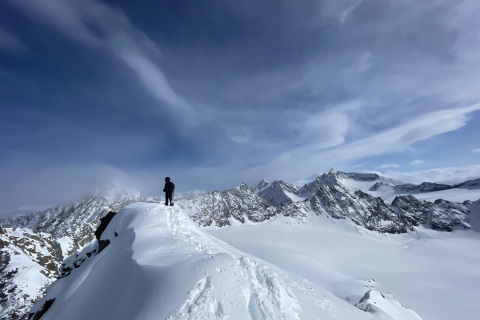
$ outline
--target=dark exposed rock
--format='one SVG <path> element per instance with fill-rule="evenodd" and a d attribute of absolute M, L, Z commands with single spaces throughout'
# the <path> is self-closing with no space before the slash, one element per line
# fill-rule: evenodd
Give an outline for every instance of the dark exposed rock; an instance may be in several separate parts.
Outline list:
<path fill-rule="evenodd" d="M 311 182 L 306 184 L 297 191 L 297 195 L 301 196 L 302 197 L 311 197 L 320 189 L 325 185 L 334 185 L 338 183 L 337 178 L 331 175 L 323 174 L 315 179 L 315 180 Z"/>
<path fill-rule="evenodd" d="M 453 187 L 457 188 L 464 189 L 469 189 L 471 190 L 476 189 L 480 189 L 480 177 L 479 179 L 475 179 L 466 181 L 462 183 L 458 184 Z"/>
<path fill-rule="evenodd" d="M 255 194 L 257 194 L 263 190 L 264 188 L 268 187 L 271 183 L 268 181 L 264 179 L 262 179 L 257 186 L 253 190 Z"/>
<path fill-rule="evenodd" d="M 100 218 L 100 224 L 95 232 L 95 237 L 96 237 L 99 242 L 101 237 L 101 236 L 104 231 L 107 227 L 110 222 L 116 214 L 117 212 L 110 211 L 104 217 Z"/>
<path fill-rule="evenodd" d="M 99 253 L 111 243 L 109 239 L 100 239 L 102 234 L 106 229 L 108 225 L 116 214 L 116 212 L 111 211 L 104 217 L 100 218 L 101 222 L 95 233 L 97 240 L 96 244 L 90 251 L 86 251 L 84 255 L 79 255 L 78 253 L 74 256 L 72 256 L 65 260 L 61 265 L 59 269 L 61 275 L 57 278 L 62 278 L 70 275 L 73 269 L 79 268 L 83 264 L 86 259 L 91 257 Z M 115 231 L 115 237 L 119 235 Z"/>
<path fill-rule="evenodd" d="M 9 281 L 13 276 L 13 275 L 6 272 L 6 269 L 10 262 L 10 256 L 8 252 L 1 250 L 0 253 L 0 276 L 1 274 L 0 283 L 0 306 L 5 306 L 8 301 L 8 296 L 4 289 L 8 288 L 7 286 Z M 0 240 L 0 245 L 2 245 L 1 241 Z"/>
<path fill-rule="evenodd" d="M 243 223 L 247 220 L 254 222 L 262 222 L 271 218 L 277 214 L 277 209 L 269 205 L 265 200 L 254 194 L 253 190 L 243 183 L 235 188 L 221 192 L 217 191 L 206 193 L 195 199 L 187 201 L 181 201 L 177 202 L 179 206 L 185 209 L 190 210 L 195 207 L 197 209 L 191 214 L 191 218 L 201 226 L 212 226 L 223 227 L 231 225 L 231 220 L 233 219 Z"/>
<path fill-rule="evenodd" d="M 400 216 L 379 197 L 374 197 L 361 191 L 356 191 L 355 194 L 361 201 L 360 210 L 363 211 L 364 226 L 370 230 L 375 230 L 388 233 L 403 233 L 413 229 L 413 226 Z"/>
<path fill-rule="evenodd" d="M 292 199 L 287 194 L 294 194 L 297 192 L 297 188 L 290 184 L 286 183 L 282 181 L 275 180 L 275 181 L 265 187 L 256 194 L 266 201 L 269 205 L 277 207 L 288 203 L 293 203 Z"/>
<path fill-rule="evenodd" d="M 307 217 L 308 212 L 312 211 L 309 203 L 308 200 L 307 200 L 300 202 L 296 202 L 285 205 L 281 207 L 280 215 L 281 214 L 286 217 L 294 218 L 298 219 L 302 219 Z"/>
<path fill-rule="evenodd" d="M 108 239 L 104 240 L 100 240 L 99 243 L 97 254 L 99 253 L 110 244 L 110 240 Z"/>
<path fill-rule="evenodd" d="M 375 181 L 379 182 L 383 184 L 392 186 L 402 184 L 402 182 L 394 179 L 388 178 L 377 173 L 366 173 L 348 172 L 350 173 L 338 171 L 334 169 L 331 169 L 328 174 L 333 177 L 340 180 L 345 179 L 351 179 L 356 181 L 360 181 L 371 182 Z"/>
<path fill-rule="evenodd" d="M 405 219 L 410 223 L 415 226 L 421 225 L 428 228 L 441 231 L 453 231 L 455 228 L 466 229 L 470 228 L 469 217 L 471 206 L 471 201 L 466 201 L 462 204 L 439 199 L 433 203 L 415 198 L 414 196 L 409 195 L 407 196 L 397 196 L 392 203 L 392 207 Z"/>
<path fill-rule="evenodd" d="M 454 188 L 454 187 L 450 185 L 433 183 L 427 182 L 425 182 L 419 185 L 410 184 L 406 184 L 398 185 L 394 187 L 396 192 L 399 193 L 413 193 L 411 194 L 419 193 L 432 192 L 446 190 Z"/>
<path fill-rule="evenodd" d="M 45 301 L 41 308 L 36 312 L 34 313 L 30 313 L 28 317 L 28 320 L 39 320 L 50 308 L 53 304 L 56 299 L 52 299 Z"/>
<path fill-rule="evenodd" d="M 401 233 L 406 232 L 412 227 L 403 219 L 380 198 L 376 198 L 361 191 L 352 192 L 340 184 L 335 185 L 323 185 L 310 200 L 310 204 L 314 212 L 318 215 L 325 214 L 337 219 L 341 219 L 350 218 L 353 222 L 370 230 L 391 233 Z"/>

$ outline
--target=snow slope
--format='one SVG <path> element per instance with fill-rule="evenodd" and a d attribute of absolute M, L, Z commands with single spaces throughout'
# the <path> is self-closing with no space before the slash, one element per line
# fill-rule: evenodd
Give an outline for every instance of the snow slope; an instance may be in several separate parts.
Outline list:
<path fill-rule="evenodd" d="M 285 271 L 250 255 L 235 249 L 200 229 L 179 208 L 165 207 L 157 203 L 136 203 L 128 206 L 116 215 L 102 235 L 101 240 L 109 239 L 111 243 L 101 252 L 88 258 L 67 276 L 56 281 L 48 288 L 46 297 L 32 308 L 32 313 L 39 311 L 47 300 L 54 302 L 42 318 L 46 320 L 51 319 L 89 320 L 102 319 L 130 320 L 135 319 L 335 319 L 375 319 L 369 314 L 335 296 L 327 290 L 293 273 Z M 94 240 L 83 252 L 91 251 L 98 244 Z"/>
<path fill-rule="evenodd" d="M 57 272 L 58 262 L 62 260 L 61 249 L 52 236 L 48 234 L 36 233 L 29 229 L 15 228 L 15 229 L 0 227 L 0 319 L 22 319 L 26 316 L 25 312 L 39 299 L 43 296 L 45 288 L 53 282 Z"/>
<path fill-rule="evenodd" d="M 478 319 L 480 312 L 478 301 L 480 297 L 480 233 L 472 231 L 441 232 L 420 228 L 407 234 L 384 234 L 368 231 L 345 220 L 335 220 L 325 216 L 312 216 L 308 217 L 306 223 L 300 223 L 292 218 L 290 226 L 286 217 L 278 217 L 275 221 L 261 225 L 237 226 L 226 229 L 214 229 L 207 231 L 212 235 L 247 253 L 254 255 L 286 270 L 294 273 L 321 287 L 325 288 L 345 301 L 365 310 L 375 311 L 379 319 L 418 319 L 410 315 L 410 310 L 401 309 L 402 316 L 396 317 L 400 303 L 415 311 L 425 320 Z M 472 216 L 472 224 L 478 224 L 480 219 L 480 209 L 477 201 Z M 366 292 L 373 290 L 367 297 Z"/>

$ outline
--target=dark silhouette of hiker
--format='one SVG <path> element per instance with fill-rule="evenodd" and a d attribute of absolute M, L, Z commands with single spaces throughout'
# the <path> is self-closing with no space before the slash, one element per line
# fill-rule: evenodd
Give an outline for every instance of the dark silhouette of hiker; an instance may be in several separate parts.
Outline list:
<path fill-rule="evenodd" d="M 173 195 L 175 187 L 175 185 L 174 183 L 170 181 L 170 177 L 166 177 L 165 180 L 165 186 L 163 190 L 164 193 L 165 191 L 165 205 L 169 206 L 169 202 L 170 202 L 170 206 L 172 206 L 174 205 L 173 200 Z"/>

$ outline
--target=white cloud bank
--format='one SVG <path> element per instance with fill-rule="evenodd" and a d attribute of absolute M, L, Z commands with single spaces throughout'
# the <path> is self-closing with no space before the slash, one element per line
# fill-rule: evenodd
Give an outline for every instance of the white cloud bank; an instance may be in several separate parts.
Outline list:
<path fill-rule="evenodd" d="M 471 179 L 480 178 L 480 165 L 470 165 L 472 166 L 439 168 L 424 170 L 419 170 L 408 172 L 386 171 L 383 174 L 401 181 L 412 183 L 432 182 L 437 183 L 442 183 L 453 184 L 463 182 Z"/>

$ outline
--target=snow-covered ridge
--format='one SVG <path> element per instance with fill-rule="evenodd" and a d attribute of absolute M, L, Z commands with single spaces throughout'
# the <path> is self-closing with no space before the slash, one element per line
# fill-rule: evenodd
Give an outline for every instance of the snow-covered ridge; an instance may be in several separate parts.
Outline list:
<path fill-rule="evenodd" d="M 102 236 L 102 241 L 107 239 L 112 242 L 100 253 L 89 258 L 68 276 L 58 280 L 47 289 L 47 295 L 32 308 L 32 316 L 43 314 L 42 319 L 114 319 L 118 320 L 145 319 L 299 319 L 372 319 L 365 312 L 345 302 L 326 290 L 294 274 L 285 271 L 245 253 L 235 249 L 200 230 L 180 209 L 166 207 L 152 203 L 138 203 L 126 207 L 115 216 Z M 97 244 L 93 243 L 86 250 L 90 250 Z M 419 319 L 412 317 L 403 319 Z"/>
<path fill-rule="evenodd" d="M 0 220 L 0 224 L 3 231 L 0 242 L 0 300 L 1 304 L 0 313 L 0 319 L 24 319 L 33 302 L 41 297 L 46 286 L 52 282 L 58 274 L 58 268 L 64 259 L 82 248 L 94 238 L 94 232 L 101 217 L 110 211 L 116 211 L 133 202 L 151 200 L 153 199 L 130 188 L 124 189 L 117 184 L 110 184 L 98 187 L 79 199 L 44 210 L 23 216 Z M 38 279 L 29 283 L 27 279 Z"/>

